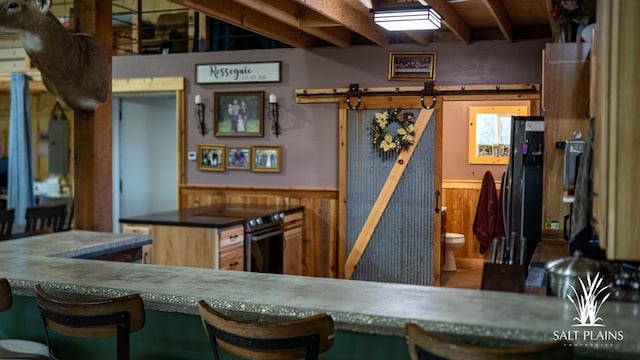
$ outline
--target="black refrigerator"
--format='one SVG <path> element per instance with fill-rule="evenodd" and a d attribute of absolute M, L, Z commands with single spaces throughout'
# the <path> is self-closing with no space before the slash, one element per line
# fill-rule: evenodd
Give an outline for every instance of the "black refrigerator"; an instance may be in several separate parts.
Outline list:
<path fill-rule="evenodd" d="M 544 118 L 540 116 L 511 116 L 511 143 L 509 159 L 505 175 L 505 183 L 503 187 L 503 212 L 506 238 L 511 240 L 516 254 L 522 257 L 520 261 L 526 271 L 534 251 L 542 236 L 542 207 L 543 173 L 544 133 Z"/>

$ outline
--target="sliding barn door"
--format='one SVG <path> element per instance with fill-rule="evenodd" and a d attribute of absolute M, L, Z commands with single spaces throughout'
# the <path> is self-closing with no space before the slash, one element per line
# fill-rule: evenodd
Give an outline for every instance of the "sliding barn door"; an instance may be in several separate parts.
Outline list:
<path fill-rule="evenodd" d="M 341 196 L 345 197 L 343 211 L 345 250 L 345 277 L 350 279 L 422 285 L 431 285 L 439 279 L 440 237 L 439 197 L 441 178 L 439 141 L 437 111 L 424 109 L 415 99 L 397 98 L 363 99 L 360 108 L 353 110 L 345 107 L 342 111 L 341 188 Z M 414 144 L 401 152 L 383 152 L 373 145 L 371 126 L 376 113 L 386 111 L 392 108 L 400 108 L 405 112 L 411 112 L 415 119 L 416 139 Z M 394 131 L 398 126 L 391 123 L 388 130 Z"/>

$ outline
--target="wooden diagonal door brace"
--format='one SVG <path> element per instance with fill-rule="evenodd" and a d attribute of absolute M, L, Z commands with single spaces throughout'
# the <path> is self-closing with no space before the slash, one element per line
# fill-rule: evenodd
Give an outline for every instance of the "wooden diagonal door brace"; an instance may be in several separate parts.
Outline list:
<path fill-rule="evenodd" d="M 410 160 L 415 149 L 420 142 L 422 136 L 433 114 L 434 109 L 427 110 L 422 109 L 414 125 L 415 133 L 415 141 L 413 145 L 400 152 L 391 171 L 374 204 L 370 212 L 346 261 L 345 268 L 345 278 L 351 278 L 356 267 L 365 251 L 378 224 Z"/>

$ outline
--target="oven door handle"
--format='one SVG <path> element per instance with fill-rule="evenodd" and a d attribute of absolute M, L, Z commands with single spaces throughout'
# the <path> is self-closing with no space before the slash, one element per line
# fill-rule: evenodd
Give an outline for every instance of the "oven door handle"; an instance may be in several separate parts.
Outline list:
<path fill-rule="evenodd" d="M 251 241 L 258 241 L 266 239 L 270 237 L 278 235 L 282 235 L 284 232 L 282 228 L 275 230 L 263 234 L 255 235 L 251 235 L 250 237 Z"/>

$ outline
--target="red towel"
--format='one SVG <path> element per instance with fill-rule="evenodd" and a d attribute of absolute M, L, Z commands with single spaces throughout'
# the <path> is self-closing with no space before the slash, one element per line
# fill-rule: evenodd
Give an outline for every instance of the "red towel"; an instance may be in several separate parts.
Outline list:
<path fill-rule="evenodd" d="M 482 254 L 488 249 L 493 238 L 497 236 L 496 225 L 496 221 L 498 213 L 498 198 L 494 179 L 490 171 L 487 171 L 484 175 L 473 226 L 473 231 L 480 243 L 480 251 Z"/>

